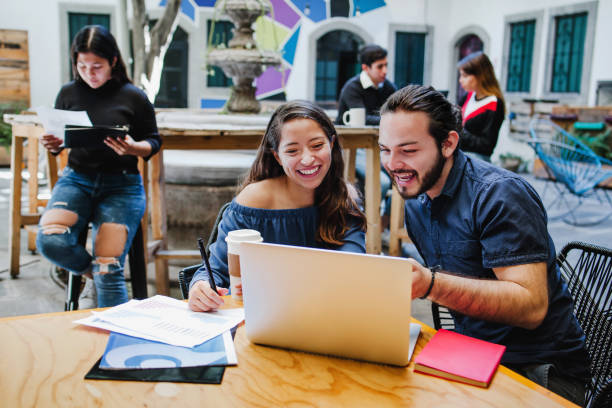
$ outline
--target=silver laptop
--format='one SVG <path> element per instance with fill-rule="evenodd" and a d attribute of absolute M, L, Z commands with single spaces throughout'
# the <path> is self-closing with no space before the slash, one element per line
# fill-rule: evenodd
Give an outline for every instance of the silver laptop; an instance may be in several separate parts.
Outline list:
<path fill-rule="evenodd" d="M 394 365 L 405 366 L 409 361 L 411 289 L 412 266 L 406 259 L 263 243 L 241 243 L 240 257 L 247 338 L 254 343 Z"/>

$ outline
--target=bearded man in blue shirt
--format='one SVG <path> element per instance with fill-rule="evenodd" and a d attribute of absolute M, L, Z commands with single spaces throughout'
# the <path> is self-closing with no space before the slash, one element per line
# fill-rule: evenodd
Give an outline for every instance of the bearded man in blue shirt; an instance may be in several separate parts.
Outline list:
<path fill-rule="evenodd" d="M 578 404 L 584 404 L 584 384 L 589 378 L 589 365 L 584 343 L 584 335 L 572 312 L 572 301 L 555 260 L 555 248 L 547 229 L 547 214 L 534 188 L 520 176 L 477 159 L 471 159 L 458 149 L 461 120 L 460 111 L 431 87 L 410 85 L 394 93 L 381 108 L 379 139 L 382 163 L 405 200 L 406 229 L 427 267 L 413 260 L 414 268 L 412 296 L 428 299 L 451 309 L 457 332 L 507 346 L 501 363 Z"/>

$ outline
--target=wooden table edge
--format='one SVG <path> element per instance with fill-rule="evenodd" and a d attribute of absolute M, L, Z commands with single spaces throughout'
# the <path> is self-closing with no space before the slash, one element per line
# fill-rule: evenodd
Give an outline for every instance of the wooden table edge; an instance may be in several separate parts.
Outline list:
<path fill-rule="evenodd" d="M 502 365 L 499 365 L 498 370 L 518 382 L 533 390 L 542 394 L 560 404 L 567 407 L 577 407 L 579 406 L 566 399 Z M 69 314 L 79 315 L 94 311 L 103 311 L 109 308 L 99 308 L 97 309 L 90 309 L 70 311 L 65 311 L 16 316 L 4 317 L 0 318 L 0 323 L 18 320 L 41 318 L 48 317 L 65 316 Z M 225 303 L 220 309 L 228 309 L 242 307 L 242 304 L 235 301 L 229 295 L 223 296 Z M 411 321 L 420 325 L 422 332 L 432 335 L 436 333 L 436 330 L 428 325 L 412 317 Z M 416 350 L 409 363 L 413 364 L 416 354 Z M 245 322 L 241 322 L 238 326 L 243 326 Z M 237 369 L 237 367 L 228 367 L 228 369 Z M 75 324 L 76 327 L 83 325 Z"/>

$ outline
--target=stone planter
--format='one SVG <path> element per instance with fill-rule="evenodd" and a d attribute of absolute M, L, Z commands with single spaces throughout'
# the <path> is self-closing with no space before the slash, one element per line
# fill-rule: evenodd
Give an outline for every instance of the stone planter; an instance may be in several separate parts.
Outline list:
<path fill-rule="evenodd" d="M 196 237 L 201 237 L 207 240 L 219 210 L 222 205 L 232 200 L 238 190 L 238 185 L 249 170 L 254 158 L 254 152 L 246 151 L 242 152 L 230 151 L 193 151 L 169 150 L 164 152 L 164 161 L 166 186 L 165 197 L 167 209 L 168 241 L 169 249 L 188 248 L 195 248 Z"/>
<path fill-rule="evenodd" d="M 521 164 L 521 160 L 517 158 L 509 158 L 505 159 L 501 159 L 500 165 L 505 169 L 509 170 L 516 173 L 518 171 Z"/>
<path fill-rule="evenodd" d="M 5 167 L 10 166 L 11 155 L 10 154 L 10 150 L 9 148 L 4 146 L 0 146 L 0 167 Z"/>

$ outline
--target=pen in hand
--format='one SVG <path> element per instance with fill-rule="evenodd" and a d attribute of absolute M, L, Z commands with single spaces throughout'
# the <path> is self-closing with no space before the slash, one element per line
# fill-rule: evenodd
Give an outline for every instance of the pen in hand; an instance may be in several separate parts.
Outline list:
<path fill-rule="evenodd" d="M 203 260 L 208 273 L 209 281 L 211 287 L 215 292 L 215 293 L 219 294 L 215 283 L 211 268 L 209 262 L 208 257 L 205 250 L 204 245 L 204 244 L 202 237 L 198 238 L 198 246 Z"/>

